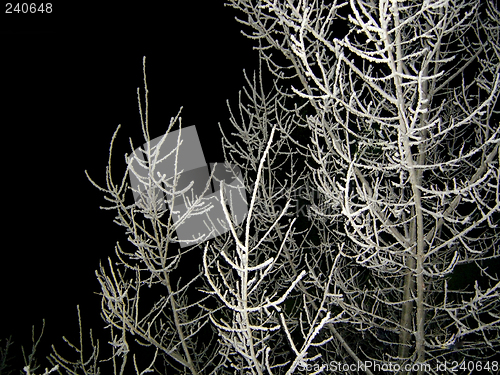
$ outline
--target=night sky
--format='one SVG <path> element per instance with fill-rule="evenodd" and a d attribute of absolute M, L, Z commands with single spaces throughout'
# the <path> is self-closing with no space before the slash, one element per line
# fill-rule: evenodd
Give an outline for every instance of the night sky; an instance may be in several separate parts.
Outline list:
<path fill-rule="evenodd" d="M 236 106 L 239 91 L 244 83 L 243 68 L 250 72 L 257 66 L 258 57 L 249 40 L 239 33 L 241 26 L 234 19 L 236 11 L 223 5 L 225 1 L 170 2 L 162 8 L 118 5 L 107 8 L 86 3 L 54 4 L 51 14 L 2 14 L 0 33 L 2 53 L 2 142 L 4 146 L 2 189 L 4 198 L 2 256 L 0 263 L 1 294 L 0 305 L 0 339 L 12 335 L 15 345 L 12 354 L 20 358 L 20 344 L 29 345 L 31 325 L 39 332 L 44 318 L 47 324 L 40 345 L 41 366 L 49 366 L 42 358 L 51 344 L 63 349 L 62 335 L 76 339 L 78 331 L 77 304 L 81 308 L 85 333 L 90 327 L 100 331 L 105 324 L 99 316 L 101 298 L 95 293 L 101 291 L 94 273 L 100 262 L 113 255 L 116 242 L 126 243 L 125 231 L 113 223 L 114 212 L 100 210 L 98 206 L 107 204 L 102 195 L 85 177 L 85 169 L 97 183 L 104 185 L 109 145 L 114 129 L 121 124 L 114 153 L 113 173 L 116 183 L 120 182 L 125 170 L 124 153 L 130 152 L 129 137 L 138 145 L 142 140 L 137 100 L 137 87 L 143 94 L 142 60 L 145 55 L 149 94 L 151 139 L 164 133 L 172 116 L 183 106 L 183 126 L 196 125 L 207 162 L 223 161 L 218 124 L 230 130 L 226 99 Z"/>

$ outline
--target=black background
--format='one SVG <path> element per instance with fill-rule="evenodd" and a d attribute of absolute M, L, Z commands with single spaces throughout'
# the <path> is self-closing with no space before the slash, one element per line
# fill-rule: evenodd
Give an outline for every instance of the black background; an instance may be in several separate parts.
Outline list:
<path fill-rule="evenodd" d="M 231 130 L 226 100 L 236 107 L 239 91 L 244 83 L 243 68 L 250 72 L 257 67 L 258 57 L 250 41 L 240 34 L 241 25 L 233 18 L 240 13 L 224 5 L 224 1 L 178 1 L 159 6 L 131 5 L 100 5 L 68 1 L 63 4 L 55 3 L 51 14 L 6 14 L 3 7 L 0 21 L 1 61 L 3 173 L 2 182 L 3 207 L 2 256 L 0 263 L 1 300 L 0 339 L 12 335 L 15 344 L 12 354 L 20 359 L 20 344 L 29 345 L 32 324 L 39 334 L 44 318 L 47 324 L 40 345 L 40 359 L 48 353 L 49 346 L 63 347 L 62 334 L 76 340 L 78 331 L 77 304 L 81 309 L 85 334 L 89 328 L 101 329 L 99 285 L 94 271 L 113 254 L 116 241 L 126 242 L 124 231 L 112 222 L 115 212 L 99 210 L 99 205 L 107 205 L 102 194 L 86 180 L 85 169 L 99 185 L 104 185 L 110 140 L 118 124 L 122 125 L 115 144 L 113 177 L 118 184 L 125 170 L 124 153 L 130 152 L 129 137 L 137 144 L 143 141 L 137 99 L 137 87 L 143 92 L 142 60 L 145 55 L 149 94 L 149 117 L 151 138 L 162 135 L 182 105 L 182 126 L 196 125 L 207 162 L 223 160 L 218 123 Z"/>

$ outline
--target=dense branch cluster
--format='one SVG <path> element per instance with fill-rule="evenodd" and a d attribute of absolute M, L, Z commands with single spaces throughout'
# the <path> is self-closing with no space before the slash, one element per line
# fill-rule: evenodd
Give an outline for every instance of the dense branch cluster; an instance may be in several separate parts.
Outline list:
<path fill-rule="evenodd" d="M 184 172 L 177 167 L 179 145 L 165 157 L 160 151 L 163 140 L 152 148 L 146 107 L 140 108 L 145 146 L 137 148 L 146 158 L 125 155 L 129 169 L 118 186 L 111 177 L 111 148 L 105 188 L 100 188 L 117 213 L 116 222 L 127 230 L 129 245 L 116 247 L 117 260 L 96 272 L 102 288 L 102 315 L 111 331 L 115 373 L 124 373 L 132 340 L 155 349 L 141 371 L 134 357 L 133 368 L 140 374 L 167 367 L 181 373 L 291 374 L 303 370 L 318 374 L 336 364 L 355 364 L 369 375 L 382 365 L 398 366 L 396 373 L 444 373 L 435 364 L 446 361 L 492 360 L 500 348 L 500 285 L 498 269 L 500 254 L 500 134 L 498 96 L 500 92 L 500 13 L 493 1 L 317 0 L 229 0 L 229 5 L 241 11 L 245 35 L 255 41 L 261 64 L 240 95 L 238 109 L 229 107 L 231 128 L 220 126 L 226 161 L 241 169 L 249 210 L 242 224 L 234 224 L 232 200 L 225 197 L 224 180 L 217 181 L 225 219 L 220 222 L 228 231 L 207 241 L 195 237 L 191 246 L 180 248 L 176 231 L 190 215 L 207 215 L 215 203 L 202 195 L 176 184 Z M 182 201 L 187 207 L 184 217 L 173 222 L 173 201 Z M 155 168 L 163 161 L 175 165 L 175 176 L 167 178 Z M 135 175 L 145 189 L 134 191 L 127 184 L 129 175 Z M 182 126 L 180 114 L 171 119 L 166 135 Z M 63 357 L 53 356 L 54 365 L 69 369 Z M 83 358 L 77 363 L 84 370 L 87 363 Z M 129 201 L 140 192 L 140 201 Z M 273 78 L 265 86 L 266 73 Z"/>

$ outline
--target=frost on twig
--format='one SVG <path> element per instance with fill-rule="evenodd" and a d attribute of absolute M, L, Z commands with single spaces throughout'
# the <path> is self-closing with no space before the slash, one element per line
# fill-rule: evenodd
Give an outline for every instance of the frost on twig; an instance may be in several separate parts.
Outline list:
<path fill-rule="evenodd" d="M 45 368 L 45 373 L 44 371 L 43 375 L 47 375 L 52 373 L 58 370 L 59 370 L 58 364 L 51 369 L 50 370 L 46 369 Z M 36 374 L 32 373 L 29 366 L 25 366 L 23 369 L 23 370 L 26 374 L 27 375 L 34 375 Z"/>

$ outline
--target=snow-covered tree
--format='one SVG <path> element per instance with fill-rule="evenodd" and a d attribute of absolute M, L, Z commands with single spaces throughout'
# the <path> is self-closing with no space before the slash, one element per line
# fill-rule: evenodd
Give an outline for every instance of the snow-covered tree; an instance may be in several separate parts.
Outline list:
<path fill-rule="evenodd" d="M 311 113 L 304 124 L 310 132 L 310 139 L 294 140 L 306 146 L 311 176 L 310 185 L 320 193 L 319 204 L 312 202 L 312 219 L 320 229 L 321 257 L 307 262 L 309 279 L 313 269 L 317 286 L 324 285 L 322 296 L 334 296 L 327 311 L 342 313 L 342 321 L 323 333 L 332 342 L 319 344 L 317 364 L 350 356 L 352 361 L 367 360 L 377 363 L 418 364 L 435 364 L 439 361 L 488 359 L 499 349 L 499 278 L 494 265 L 500 256 L 499 215 L 499 122 L 497 101 L 499 90 L 499 13 L 495 3 L 486 1 L 353 1 L 341 3 L 334 1 L 256 1 L 234 0 L 230 4 L 246 13 L 240 22 L 254 31 L 246 36 L 258 41 L 257 47 L 278 80 L 291 79 L 293 94 L 308 100 Z M 463 289 L 456 288 L 463 272 L 474 273 L 472 284 Z M 302 309 L 314 315 L 316 306 L 305 299 Z M 303 291 L 304 297 L 309 295 L 305 277 Z M 471 363 L 465 362 L 465 369 L 472 370 Z"/>
<path fill-rule="evenodd" d="M 144 373 L 167 366 L 182 374 L 290 374 L 298 372 L 377 373 L 390 367 L 394 373 L 471 373 L 481 368 L 496 372 L 499 364 L 492 359 L 500 348 L 500 285 L 498 267 L 500 255 L 500 130 L 497 101 L 500 90 L 500 14 L 494 1 L 312 0 L 230 0 L 228 5 L 242 11 L 246 36 L 256 41 L 261 63 L 257 72 L 247 80 L 236 111 L 230 105 L 231 125 L 220 125 L 228 172 L 242 171 L 236 191 L 213 168 L 205 186 L 195 192 L 179 162 L 183 140 L 180 113 L 172 119 L 165 135 L 152 142 L 148 124 L 147 89 L 145 85 L 145 107 L 140 107 L 144 139 L 125 156 L 129 168 L 117 186 L 111 176 L 111 150 L 105 189 L 99 186 L 117 214 L 116 222 L 125 228 L 130 245 L 116 248 L 117 259 L 96 273 L 102 288 L 102 314 L 110 329 L 112 340 L 115 373 L 124 373 L 131 340 L 153 349 L 144 370 L 133 360 L 136 373 Z M 206 228 L 188 240 L 180 234 L 181 226 L 196 216 L 205 219 Z M 243 220 L 236 206 L 241 197 L 249 205 Z M 162 150 L 176 130 L 177 144 L 166 153 Z M 173 175 L 162 174 L 162 162 L 174 166 Z M 67 362 L 58 355 L 52 357 L 61 372 Z M 218 209 L 222 216 L 210 216 Z M 78 365 L 85 368 L 83 356 Z"/>

